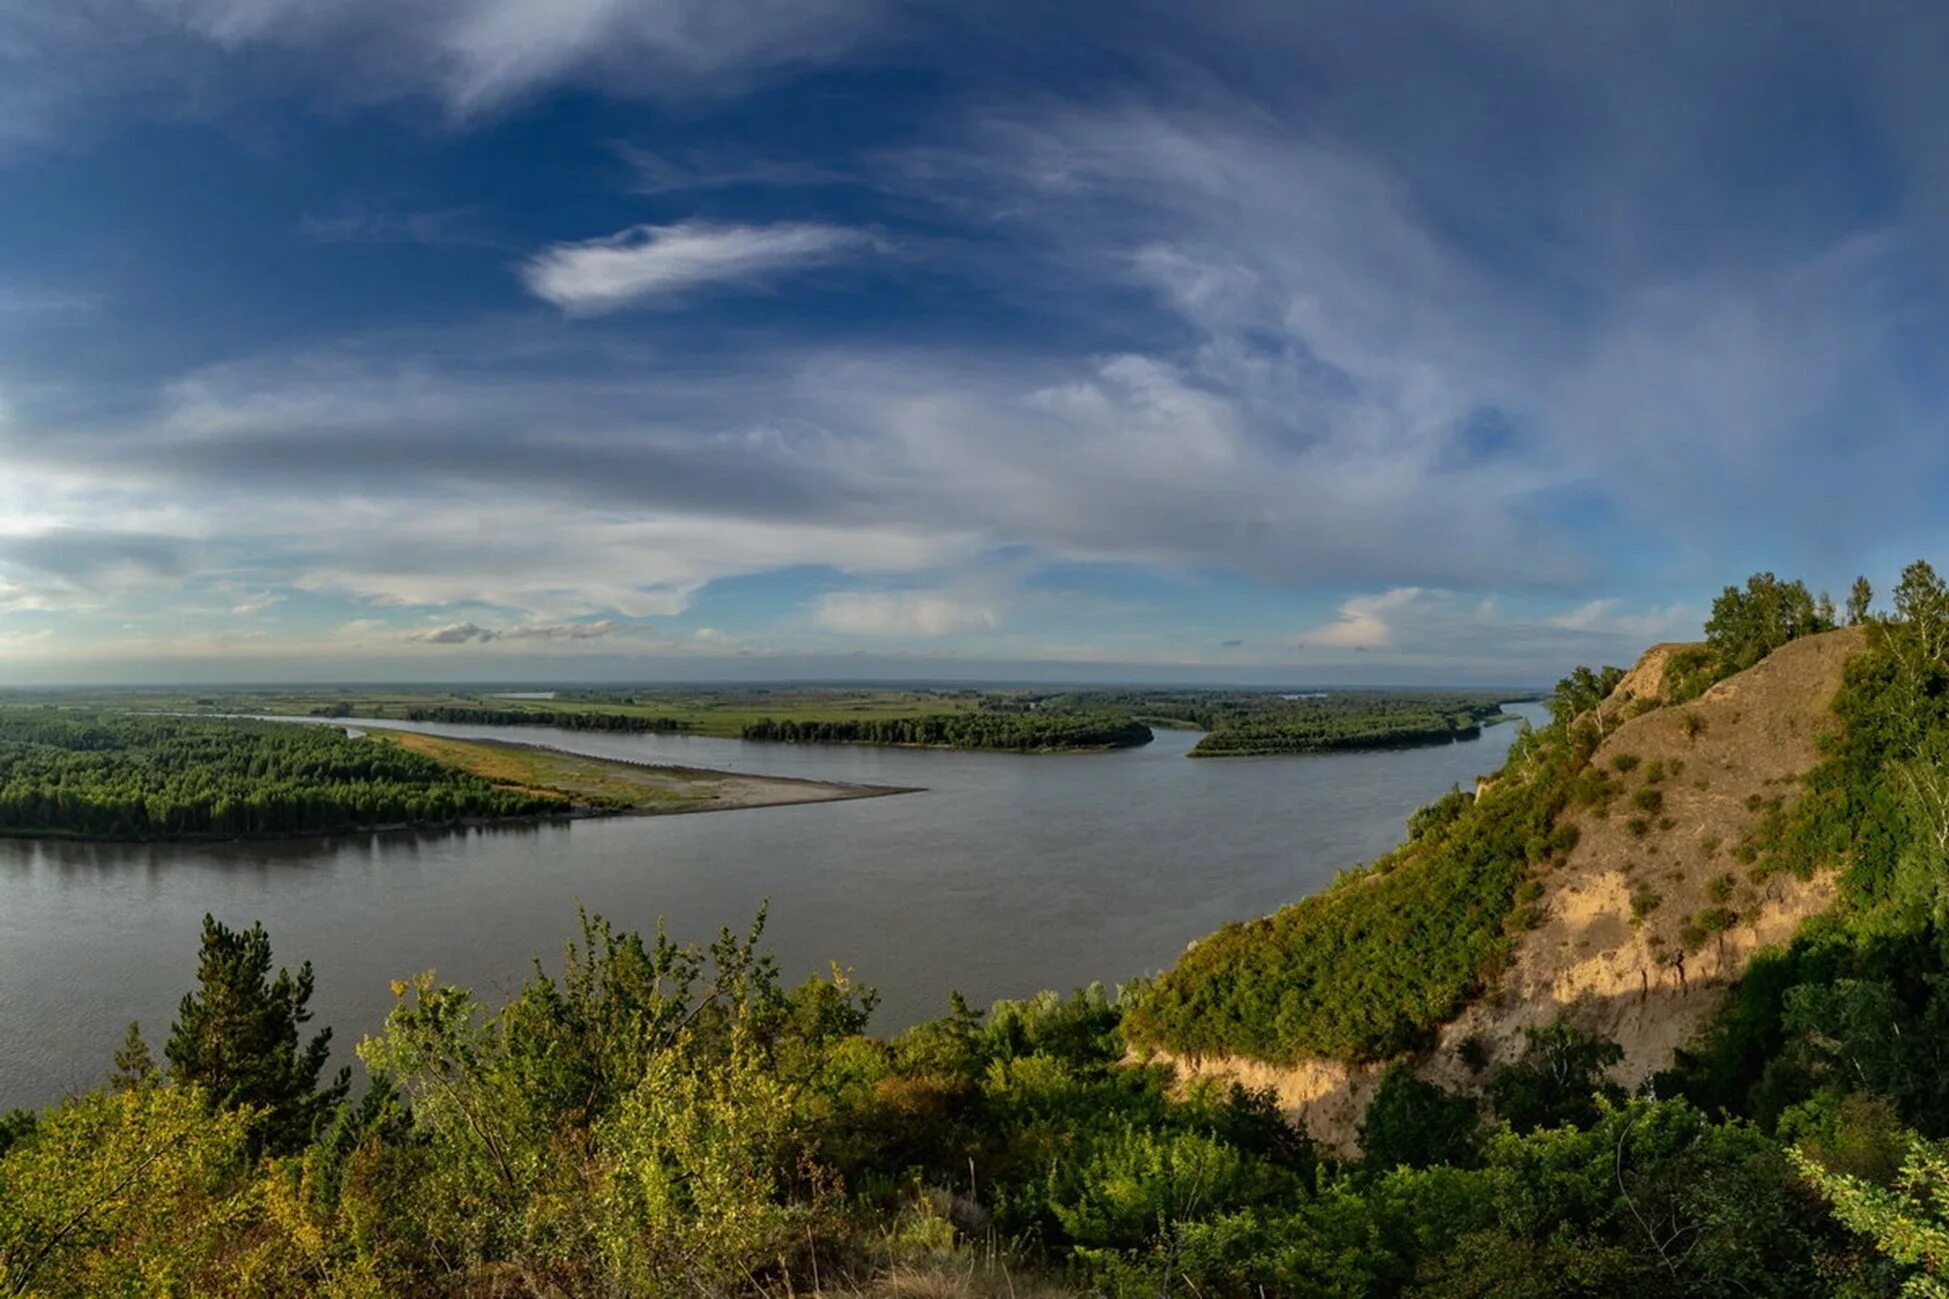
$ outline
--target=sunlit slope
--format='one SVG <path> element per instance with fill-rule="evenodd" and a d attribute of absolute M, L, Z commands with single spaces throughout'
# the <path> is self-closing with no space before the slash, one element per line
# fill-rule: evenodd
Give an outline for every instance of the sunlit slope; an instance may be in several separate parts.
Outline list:
<path fill-rule="evenodd" d="M 1194 944 L 1130 1017 L 1132 1041 L 1186 1059 L 1258 1067 L 1255 1080 L 1280 1085 L 1285 1068 L 1294 1106 L 1358 1088 L 1373 1062 L 1407 1053 L 1458 1083 L 1521 1047 L 1521 1029 L 1571 1015 L 1626 1046 L 1625 1070 L 1639 1077 L 1669 1062 L 1671 1050 L 1706 1017 L 1757 946 L 1782 939 L 1834 896 L 1828 878 L 1797 878 L 1769 853 L 1769 835 L 1819 759 L 1818 738 L 1836 726 L 1832 706 L 1847 660 L 1864 645 L 1861 632 L 1842 630 L 1798 639 L 1685 704 L 1665 703 L 1659 684 L 1675 646 L 1655 646 L 1597 708 L 1517 742 L 1503 771 L 1476 799 L 1455 795 L 1418 815 L 1403 846 L 1325 892 L 1258 920 L 1232 925 Z"/>

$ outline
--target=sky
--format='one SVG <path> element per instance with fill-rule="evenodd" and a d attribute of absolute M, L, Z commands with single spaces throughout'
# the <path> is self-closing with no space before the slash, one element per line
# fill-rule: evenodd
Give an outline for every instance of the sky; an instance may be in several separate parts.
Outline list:
<path fill-rule="evenodd" d="M 1842 593 L 1858 572 L 1885 589 L 1908 559 L 1943 555 L 1949 524 L 1949 8 L 1794 3 L 1564 5 L 1536 0 L 1020 4 L 805 0 L 10 0 L 0 8 L 0 683 L 861 678 L 1531 684 L 1696 632 L 1719 588 L 1764 568 Z"/>

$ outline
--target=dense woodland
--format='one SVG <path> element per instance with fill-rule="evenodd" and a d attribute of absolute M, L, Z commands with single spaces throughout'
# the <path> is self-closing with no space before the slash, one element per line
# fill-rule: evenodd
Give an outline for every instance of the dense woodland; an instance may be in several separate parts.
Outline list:
<path fill-rule="evenodd" d="M 1035 752 L 1118 748 L 1146 744 L 1154 738 L 1149 727 L 1130 718 L 1104 713 L 1033 712 L 1017 713 L 973 712 L 912 717 L 816 720 L 762 719 L 743 727 L 743 739 L 795 743 L 859 743 Z"/>
<path fill-rule="evenodd" d="M 562 801 L 507 790 L 389 743 L 350 736 L 331 726 L 69 712 L 37 708 L 0 710 L 0 833 L 144 839 L 321 833 L 382 825 L 437 824 L 468 818 L 524 815 L 565 809 Z"/>
<path fill-rule="evenodd" d="M 1495 698 L 1425 696 L 1417 692 L 1357 692 L 1287 700 L 1223 719 L 1194 745 L 1190 756 L 1238 756 L 1414 746 L 1474 738 L 1489 719 L 1508 720 Z"/>
<path fill-rule="evenodd" d="M 542 726 L 573 730 L 636 733 L 659 733 L 680 732 L 692 729 L 690 721 L 673 717 L 607 713 L 573 710 L 512 709 L 465 705 L 414 706 L 403 711 L 403 718 L 410 721 L 509 726 Z"/>
<path fill-rule="evenodd" d="M 155 1056 L 133 1027 L 105 1084 L 41 1113 L 0 1117 L 0 1291 L 55 1296 L 164 1292 L 243 1295 L 748 1294 L 1255 1296 L 1931 1296 L 1949 1291 L 1949 590 L 1925 564 L 1905 573 L 1888 616 L 1850 610 L 1869 632 L 1837 705 L 1843 729 L 1801 799 L 1769 821 L 1753 870 L 1840 870 L 1842 905 L 1760 960 L 1701 1038 L 1635 1097 L 1603 1081 L 1619 1048 L 1565 1025 L 1533 1030 L 1522 1058 L 1486 1071 L 1470 1094 L 1445 1092 L 1405 1067 L 1432 1025 L 1494 979 L 1507 935 L 1522 927 L 1529 870 L 1567 847 L 1551 812 L 1580 794 L 1612 669 L 1572 673 L 1481 800 L 1456 790 L 1416 814 L 1402 848 L 1318 898 L 1206 940 L 1157 985 L 966 1007 L 888 1040 L 868 1035 L 873 997 L 840 973 L 785 990 L 754 931 L 695 948 L 587 921 L 556 976 L 540 971 L 501 1007 L 425 975 L 397 984 L 397 1008 L 357 1049 L 371 1082 L 356 1098 L 324 1071 L 326 1047 L 305 1028 L 312 971 L 274 972 L 267 935 L 206 923 L 199 977 Z M 1331 1159 L 1280 1118 L 1269 1094 L 1172 1082 L 1168 1069 L 1131 1062 L 1157 1041 L 1289 1058 L 1304 1051 L 1393 1060 L 1364 1118 L 1360 1161 Z M 1764 576 L 1721 597 L 1702 660 L 1674 670 L 1708 683 L 1833 620 L 1793 614 L 1805 589 Z"/>
<path fill-rule="evenodd" d="M 1444 742 L 1477 736 L 1484 721 L 1500 717 L 1505 693 L 1359 690 L 1290 695 L 1267 691 L 1102 690 L 977 695 L 977 711 L 901 718 L 760 719 L 744 727 L 744 739 L 801 742 L 913 744 L 1023 751 L 1122 747 L 1150 740 L 1149 724 L 1200 728 L 1208 732 L 1190 751 L 1192 756 L 1238 756 L 1393 747 Z"/>

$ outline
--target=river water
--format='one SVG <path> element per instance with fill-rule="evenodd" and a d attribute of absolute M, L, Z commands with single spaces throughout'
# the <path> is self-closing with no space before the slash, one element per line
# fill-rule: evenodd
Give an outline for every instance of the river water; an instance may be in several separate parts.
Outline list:
<path fill-rule="evenodd" d="M 792 983 L 838 960 L 883 994 L 875 1028 L 888 1032 L 943 1012 L 955 987 L 976 1003 L 1159 971 L 1200 934 L 1300 898 L 1398 841 L 1406 814 L 1451 786 L 1496 769 L 1517 728 L 1492 726 L 1477 740 L 1401 751 L 1189 761 L 1194 732 L 1160 730 L 1150 746 L 1098 755 L 1035 755 L 764 744 L 698 738 L 384 722 L 392 728 L 511 739 L 615 757 L 818 779 L 923 787 L 925 792 L 850 802 L 464 831 L 374 834 L 268 844 L 100 845 L 0 840 L 0 1107 L 37 1106 L 101 1080 L 128 1020 L 139 1019 L 156 1047 L 193 976 L 201 918 L 206 911 L 235 926 L 263 920 L 281 962 L 315 964 L 314 1025 L 333 1025 L 341 1057 L 387 1013 L 390 981 L 427 968 L 499 1001 L 575 930 L 578 902 L 624 926 L 650 928 L 663 916 L 675 937 L 706 939 L 724 924 L 741 929 L 769 899 L 768 944 Z"/>

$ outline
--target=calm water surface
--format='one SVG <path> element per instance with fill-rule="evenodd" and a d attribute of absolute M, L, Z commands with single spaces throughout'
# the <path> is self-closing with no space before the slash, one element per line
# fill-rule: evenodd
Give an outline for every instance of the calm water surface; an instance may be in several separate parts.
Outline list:
<path fill-rule="evenodd" d="M 100 1080 L 130 1018 L 158 1043 L 193 975 L 203 913 L 240 925 L 262 919 L 282 960 L 315 962 L 317 1023 L 334 1025 L 342 1056 L 386 1014 L 389 981 L 429 967 L 494 999 L 518 986 L 535 955 L 553 956 L 573 929 L 578 901 L 625 926 L 650 927 L 663 916 L 676 937 L 706 938 L 723 924 L 742 928 L 769 898 L 768 943 L 792 981 L 838 960 L 883 992 L 876 1027 L 887 1032 L 944 1011 L 950 988 L 982 1001 L 1156 972 L 1195 938 L 1228 920 L 1263 913 L 1319 889 L 1337 869 L 1371 858 L 1396 842 L 1407 813 L 1455 783 L 1495 769 L 1517 728 L 1497 726 L 1473 742 L 1379 753 L 1188 761 L 1193 732 L 1159 731 L 1153 745 L 1102 755 L 1029 756 L 853 747 L 801 747 L 709 739 L 385 722 L 398 729 L 507 738 L 612 756 L 761 773 L 926 788 L 924 793 L 852 802 L 460 832 L 379 834 L 263 845 L 86 845 L 0 841 L 0 1106 L 37 1105 Z"/>

